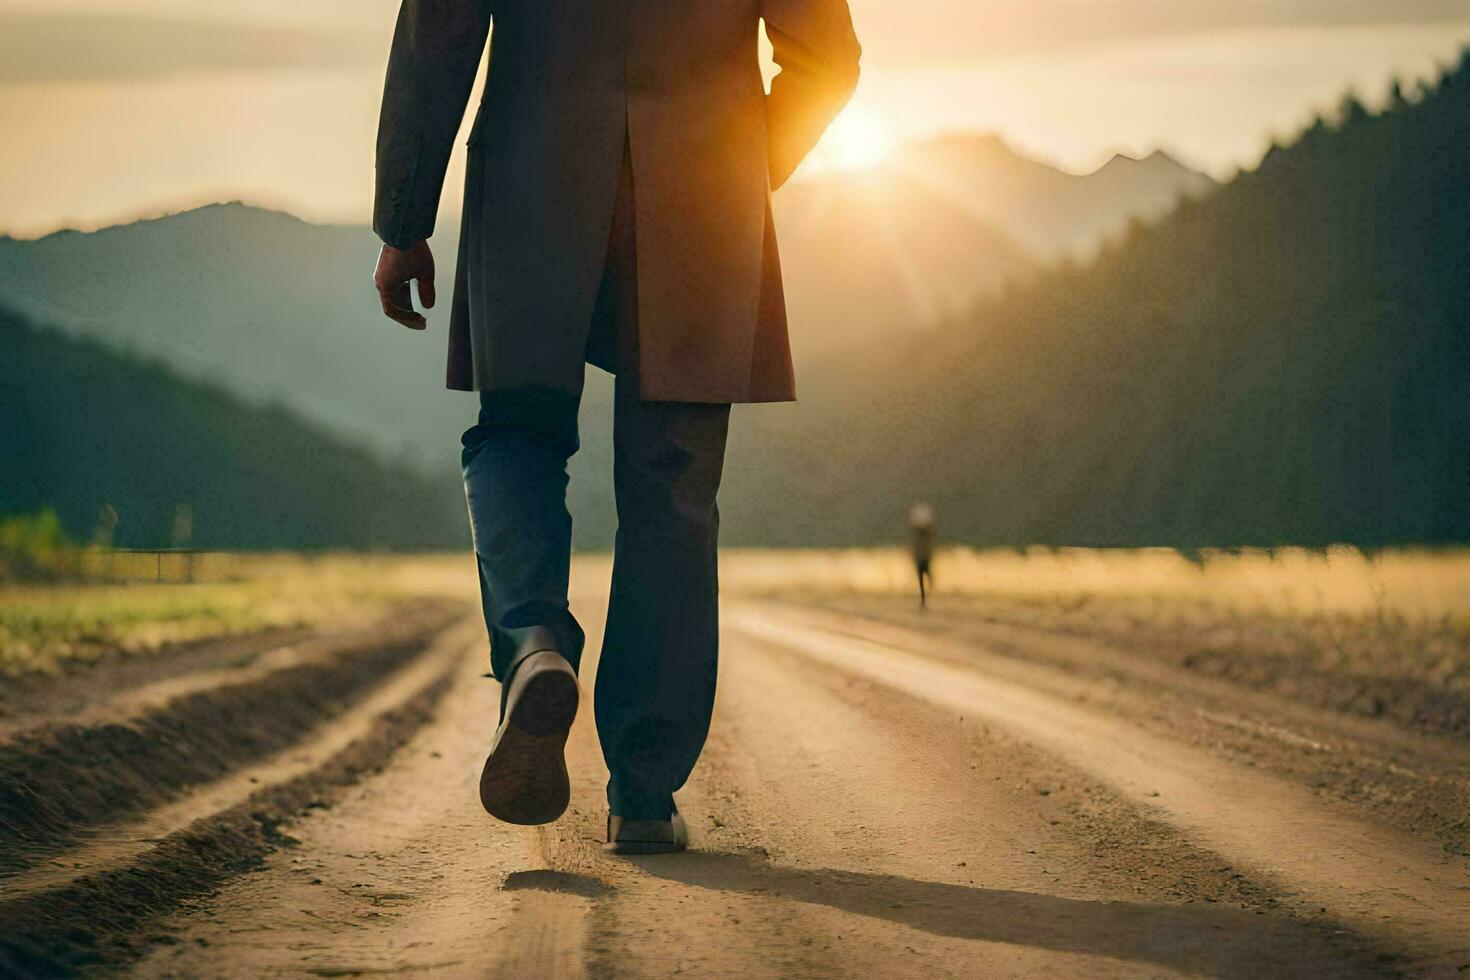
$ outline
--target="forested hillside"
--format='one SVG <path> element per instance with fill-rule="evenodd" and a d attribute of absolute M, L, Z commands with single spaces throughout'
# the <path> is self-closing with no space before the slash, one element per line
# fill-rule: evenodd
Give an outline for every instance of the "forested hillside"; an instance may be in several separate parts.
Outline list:
<path fill-rule="evenodd" d="M 347 445 L 279 407 L 255 407 L 214 387 L 182 379 L 163 366 L 37 326 L 6 310 L 0 314 L 0 513 L 54 508 L 73 537 L 89 538 L 104 504 L 117 512 L 116 546 L 160 547 L 171 543 L 180 506 L 192 513 L 192 545 L 204 548 L 429 548 L 466 544 L 464 509 L 450 470 L 442 480 L 430 480 L 411 468 L 383 463 L 368 450 Z"/>
<path fill-rule="evenodd" d="M 1139 227 L 1087 267 L 1058 269 L 930 336 L 929 345 L 885 358 L 878 372 L 849 379 L 863 402 L 823 413 L 831 459 L 821 482 L 857 489 L 845 498 L 842 517 L 876 537 L 893 527 L 906 499 L 928 497 L 937 504 L 948 535 L 976 542 L 1117 545 L 1196 545 L 1445 542 L 1470 541 L 1470 59 L 1469 55 L 1431 91 L 1396 97 L 1390 109 L 1374 117 L 1353 100 L 1206 201 L 1190 202 L 1153 227 Z M 800 516 L 815 538 L 828 533 L 827 507 L 808 507 Z"/>

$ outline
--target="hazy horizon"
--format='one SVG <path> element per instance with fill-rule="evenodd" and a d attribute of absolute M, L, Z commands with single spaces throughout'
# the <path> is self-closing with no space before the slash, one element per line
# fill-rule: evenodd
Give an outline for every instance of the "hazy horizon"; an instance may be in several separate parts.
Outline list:
<path fill-rule="evenodd" d="M 30 238 L 63 228 L 89 229 L 235 199 L 321 222 L 363 224 L 370 213 L 373 144 L 383 67 L 397 0 L 326 0 L 311 6 L 264 0 L 248 16 L 222 17 L 198 0 L 0 0 L 0 117 L 13 135 L 0 152 L 0 233 Z M 899 13 L 876 0 L 853 0 L 854 16 L 866 50 L 864 80 L 849 113 L 886 144 L 952 131 L 994 132 L 1023 155 L 1077 174 L 1093 170 L 1119 152 L 1141 157 L 1158 149 L 1219 179 L 1255 164 L 1273 139 L 1284 139 L 1353 90 L 1371 105 L 1381 102 L 1391 78 L 1431 79 L 1470 37 L 1470 12 L 1446 0 L 1411 0 L 1387 14 L 1369 0 L 1251 0 L 1223 10 L 1183 9 L 1149 0 L 1007 0 L 978 9 L 954 0 L 917 0 Z M 441 212 L 451 222 L 460 200 L 462 147 L 452 165 Z M 831 161 L 819 150 L 813 170 Z"/>

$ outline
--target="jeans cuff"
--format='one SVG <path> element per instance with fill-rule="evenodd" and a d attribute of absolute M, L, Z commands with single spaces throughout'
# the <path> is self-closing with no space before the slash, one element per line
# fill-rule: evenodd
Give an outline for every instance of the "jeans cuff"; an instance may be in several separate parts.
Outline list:
<path fill-rule="evenodd" d="M 511 678 L 521 662 L 534 653 L 545 650 L 555 650 L 567 660 L 574 672 L 578 672 L 583 638 L 583 633 L 578 625 L 569 619 L 569 625 L 563 628 L 541 625 L 497 630 L 491 644 L 502 643 L 511 651 L 511 656 L 498 667 L 492 648 L 492 674 L 500 685 L 500 718 L 504 719 Z"/>
<path fill-rule="evenodd" d="M 578 673 L 585 636 L 579 625 L 568 616 L 565 622 L 548 625 L 541 624 L 523 627 L 495 627 L 492 643 L 498 646 L 502 644 L 509 655 L 502 660 L 499 656 L 492 656 L 492 668 L 497 679 L 503 684 L 508 683 L 515 666 L 529 654 L 543 650 L 554 650 L 562 655 Z M 503 665 L 497 668 L 496 661 Z"/>

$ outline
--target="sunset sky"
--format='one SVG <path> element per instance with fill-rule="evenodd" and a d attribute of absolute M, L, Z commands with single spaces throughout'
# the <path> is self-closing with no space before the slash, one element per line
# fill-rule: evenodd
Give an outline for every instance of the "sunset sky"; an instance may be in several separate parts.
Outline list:
<path fill-rule="evenodd" d="M 321 220 L 365 221 L 370 204 L 374 131 L 383 67 L 398 0 L 257 0 L 227 7 L 202 0 L 0 0 L 0 232 L 32 236 L 63 226 L 88 228 L 216 200 L 240 198 Z M 882 142 L 951 129 L 994 130 L 1022 151 L 1076 171 L 1092 169 L 1118 150 L 1142 154 L 1158 147 L 1219 177 L 1255 163 L 1273 135 L 1287 135 L 1351 87 L 1376 102 L 1392 77 L 1429 78 L 1470 39 L 1470 3 L 1452 0 L 851 0 L 867 69 L 853 108 L 858 138 Z M 458 160 L 444 204 L 456 208 Z"/>

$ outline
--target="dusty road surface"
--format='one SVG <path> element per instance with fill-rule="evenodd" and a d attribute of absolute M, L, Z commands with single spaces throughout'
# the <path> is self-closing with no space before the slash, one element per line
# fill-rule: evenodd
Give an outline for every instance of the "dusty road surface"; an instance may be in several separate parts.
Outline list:
<path fill-rule="evenodd" d="M 680 803 L 694 837 L 690 854 L 627 859 L 603 852 L 602 768 L 588 701 L 572 734 L 573 806 L 559 823 L 534 830 L 497 824 L 479 809 L 475 782 L 495 720 L 496 684 L 484 678 L 483 631 L 469 607 L 422 606 L 360 633 L 284 638 L 284 646 L 207 655 L 98 704 L 82 690 L 64 713 L 14 722 L 0 737 L 4 832 L 14 840 L 0 861 L 0 972 L 14 975 L 89 972 L 163 976 L 601 976 L 1330 977 L 1470 975 L 1470 866 L 1464 855 L 1470 752 L 1463 740 L 1301 704 L 1230 683 L 1187 676 L 1114 642 L 1010 627 L 985 630 L 940 608 L 923 621 L 895 608 L 732 599 L 724 607 L 721 681 L 711 743 Z M 595 654 L 606 595 L 591 590 L 573 600 Z"/>

